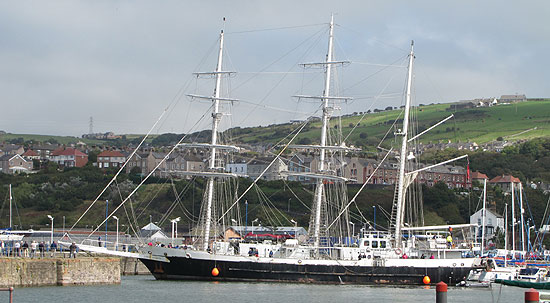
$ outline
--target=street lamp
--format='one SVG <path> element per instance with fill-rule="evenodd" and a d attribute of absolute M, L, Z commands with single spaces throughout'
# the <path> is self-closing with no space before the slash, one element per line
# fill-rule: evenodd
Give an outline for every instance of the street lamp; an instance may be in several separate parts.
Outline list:
<path fill-rule="evenodd" d="M 177 239 L 177 221 L 178 223 L 181 219 L 181 217 L 178 217 L 169 221 L 172 223 L 172 246 L 174 246 L 174 236 L 175 234 Z"/>
<path fill-rule="evenodd" d="M 255 219 L 251 222 L 252 226 L 252 234 L 254 234 L 254 223 L 258 222 L 259 219 L 257 218 Z"/>
<path fill-rule="evenodd" d="M 52 215 L 48 215 L 46 216 L 50 219 L 51 223 L 51 239 L 50 244 L 53 243 L 53 238 L 54 226 L 54 222 L 53 224 L 54 217 L 50 216 Z"/>
<path fill-rule="evenodd" d="M 294 230 L 295 234 L 294 235 L 296 240 L 297 238 L 297 222 L 293 219 L 291 219 L 290 222 L 294 224 Z"/>
<path fill-rule="evenodd" d="M 376 229 L 376 207 L 374 204 L 373 209 L 374 216 L 373 225 L 375 231 Z"/>
<path fill-rule="evenodd" d="M 112 216 L 112 218 L 116 220 L 117 225 L 116 226 L 116 235 L 115 250 L 118 250 L 119 234 L 119 218 L 116 216 Z"/>
<path fill-rule="evenodd" d="M 252 235 L 254 235 L 254 224 L 256 221 L 257 223 L 259 219 L 257 218 L 251 222 L 252 228 Z"/>

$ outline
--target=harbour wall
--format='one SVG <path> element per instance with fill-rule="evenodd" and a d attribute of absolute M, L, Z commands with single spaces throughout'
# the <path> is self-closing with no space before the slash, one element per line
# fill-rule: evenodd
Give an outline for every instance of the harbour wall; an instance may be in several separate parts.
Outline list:
<path fill-rule="evenodd" d="M 65 285 L 86 285 L 109 284 L 120 284 L 121 278 L 121 262 L 120 258 L 105 257 L 81 257 L 72 259 L 66 258 L 49 258 L 39 259 L 17 258 L 0 258 L 0 287 L 17 287 Z"/>
<path fill-rule="evenodd" d="M 124 257 L 122 258 L 121 259 L 121 275 L 148 275 L 152 274 L 150 272 L 144 264 L 136 258 L 130 258 Z"/>

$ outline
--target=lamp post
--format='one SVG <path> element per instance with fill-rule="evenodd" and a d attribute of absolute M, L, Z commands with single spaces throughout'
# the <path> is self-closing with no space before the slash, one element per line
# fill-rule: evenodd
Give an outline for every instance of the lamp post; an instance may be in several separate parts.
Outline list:
<path fill-rule="evenodd" d="M 107 225 L 108 221 L 107 223 L 108 215 L 108 208 L 109 202 L 110 201 L 106 200 L 106 204 L 105 221 L 105 237 L 104 241 L 105 243 L 105 247 L 107 247 L 107 239 L 108 227 Z"/>
<path fill-rule="evenodd" d="M 373 206 L 374 218 L 373 223 L 373 227 L 375 231 L 376 229 L 376 206 Z"/>
<path fill-rule="evenodd" d="M 65 235 L 65 216 L 63 216 L 63 238 Z"/>
<path fill-rule="evenodd" d="M 50 216 L 52 215 L 48 215 L 46 216 L 50 219 L 51 223 L 51 239 L 50 244 L 53 243 L 53 239 L 54 223 L 54 217 Z"/>
<path fill-rule="evenodd" d="M 169 221 L 172 223 L 172 246 L 174 246 L 174 238 L 176 232 L 177 234 L 177 221 L 178 223 L 181 219 L 181 217 L 178 217 Z M 177 239 L 177 235 L 176 233 L 176 237 Z"/>
<path fill-rule="evenodd" d="M 245 236 L 247 233 L 248 217 L 248 203 L 246 199 L 245 201 Z"/>
<path fill-rule="evenodd" d="M 257 218 L 251 222 L 252 228 L 252 235 L 254 235 L 254 224 L 256 221 L 257 223 L 259 219 Z"/>
<path fill-rule="evenodd" d="M 352 224 L 352 240 L 353 242 L 354 234 L 354 230 L 355 224 L 354 223 L 350 221 L 351 222 L 349 222 L 351 226 Z"/>
<path fill-rule="evenodd" d="M 290 210 L 290 204 L 291 198 L 288 199 L 287 211 L 289 214 Z"/>
<path fill-rule="evenodd" d="M 296 240 L 297 238 L 297 222 L 293 219 L 291 219 L 290 222 L 294 224 L 294 232 L 295 232 L 294 234 Z"/>
<path fill-rule="evenodd" d="M 119 234 L 119 218 L 116 216 L 112 216 L 112 218 L 116 220 L 117 225 L 116 226 L 116 235 L 115 250 L 118 250 Z"/>

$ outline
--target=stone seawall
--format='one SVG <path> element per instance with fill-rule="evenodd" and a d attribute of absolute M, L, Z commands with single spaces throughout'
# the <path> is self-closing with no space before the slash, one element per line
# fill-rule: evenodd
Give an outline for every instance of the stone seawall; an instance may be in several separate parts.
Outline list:
<path fill-rule="evenodd" d="M 39 286 L 66 285 L 85 285 L 108 284 L 120 284 L 121 278 L 121 263 L 119 258 L 105 257 L 80 257 L 75 259 L 55 258 L 34 259 L 18 258 L 0 258 L 0 287 L 7 287 L 12 286 L 16 287 Z"/>
<path fill-rule="evenodd" d="M 144 264 L 136 258 L 130 258 L 125 257 L 121 258 L 121 274 L 124 275 L 147 275 L 151 274 L 150 272 Z"/>

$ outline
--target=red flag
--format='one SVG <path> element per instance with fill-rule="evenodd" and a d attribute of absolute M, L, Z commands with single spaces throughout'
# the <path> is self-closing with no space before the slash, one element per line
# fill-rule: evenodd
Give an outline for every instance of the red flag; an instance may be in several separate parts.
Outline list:
<path fill-rule="evenodd" d="M 467 165 L 467 182 L 471 181 L 470 180 L 470 173 L 469 162 Z"/>

